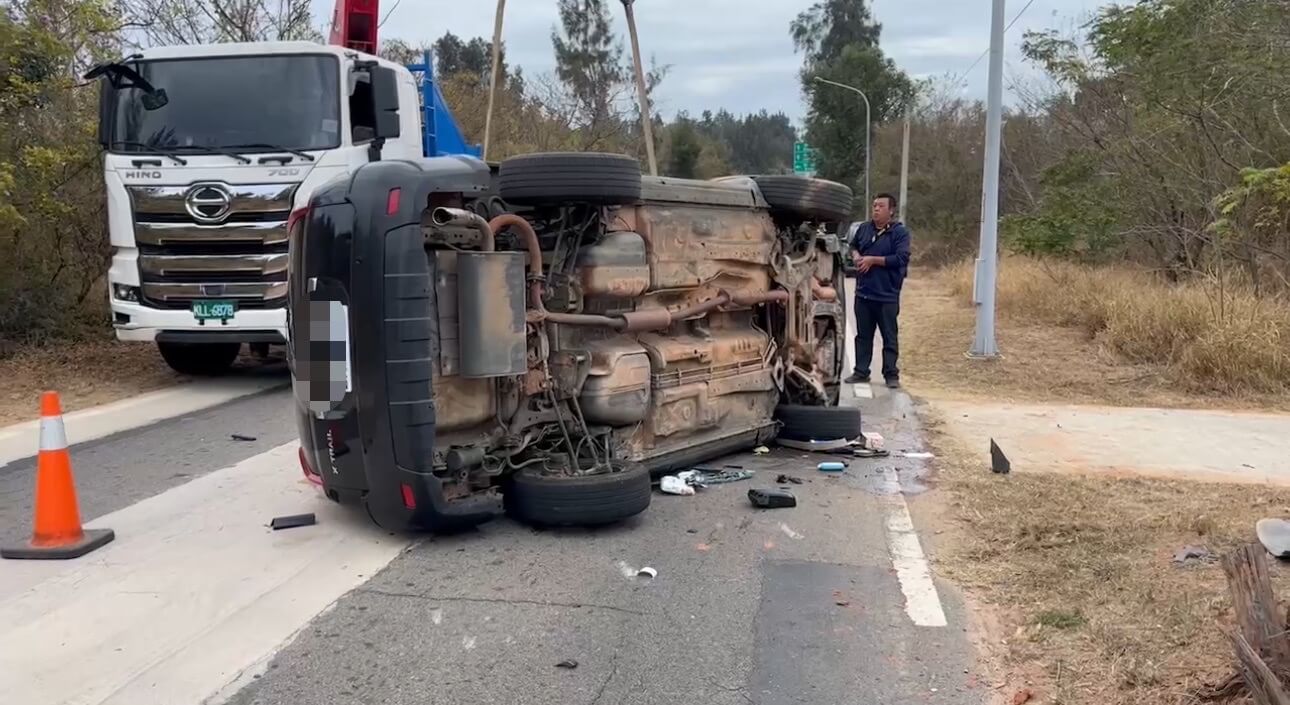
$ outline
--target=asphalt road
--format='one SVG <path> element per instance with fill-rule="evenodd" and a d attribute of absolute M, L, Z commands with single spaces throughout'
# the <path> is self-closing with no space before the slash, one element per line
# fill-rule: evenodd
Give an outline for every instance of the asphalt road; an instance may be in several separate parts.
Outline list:
<path fill-rule="evenodd" d="M 712 488 L 694 497 L 656 496 L 650 510 L 626 524 L 602 530 L 537 531 L 503 520 L 462 536 L 425 538 L 310 624 L 230 701 L 238 705 L 485 703 L 891 703 L 980 703 L 987 698 L 976 682 L 961 604 L 951 586 L 937 583 L 948 627 L 917 627 L 911 622 L 889 544 L 891 470 L 907 488 L 917 491 L 922 460 L 856 460 L 844 476 L 828 476 L 814 469 L 819 457 L 778 448 L 769 456 L 742 455 L 726 461 L 758 471 L 754 480 Z M 883 427 L 895 448 L 917 449 L 918 437 L 907 396 L 880 396 L 867 402 L 870 427 Z M 801 478 L 796 509 L 755 510 L 745 498 L 750 486 L 771 486 L 780 472 Z M 655 567 L 657 578 L 636 577 L 636 568 Z"/>
<path fill-rule="evenodd" d="M 90 442 L 72 446 L 71 455 L 82 520 L 86 522 L 216 470 L 222 469 L 292 440 L 297 434 L 294 418 L 290 414 L 291 395 L 284 376 L 284 387 Z M 30 526 L 33 495 L 34 457 L 0 466 L 0 543 L 25 539 Z M 233 440 L 233 434 L 254 438 L 254 442 Z"/>

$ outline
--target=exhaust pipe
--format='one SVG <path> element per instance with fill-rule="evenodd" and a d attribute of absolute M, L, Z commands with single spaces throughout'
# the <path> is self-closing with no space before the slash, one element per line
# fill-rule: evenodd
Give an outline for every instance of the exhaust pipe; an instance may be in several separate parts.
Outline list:
<path fill-rule="evenodd" d="M 482 216 L 467 210 L 454 208 L 436 207 L 431 214 L 431 220 L 435 226 L 454 226 L 471 228 L 479 232 L 481 239 L 481 250 L 490 252 L 495 250 L 495 242 L 493 230 Z"/>

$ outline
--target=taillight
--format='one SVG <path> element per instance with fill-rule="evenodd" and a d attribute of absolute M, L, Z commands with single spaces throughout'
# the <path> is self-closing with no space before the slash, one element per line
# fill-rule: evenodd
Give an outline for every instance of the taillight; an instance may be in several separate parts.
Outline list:
<path fill-rule="evenodd" d="M 408 509 L 416 509 L 416 500 L 413 488 L 405 483 L 400 485 L 404 506 Z"/>
<path fill-rule="evenodd" d="M 298 455 L 303 474 L 308 481 L 318 486 L 322 486 L 322 478 L 310 465 L 305 449 L 301 446 L 298 450 Z"/>
<path fill-rule="evenodd" d="M 393 215 L 398 213 L 400 207 L 401 197 L 401 188 L 393 188 L 388 192 L 387 201 L 387 215 Z"/>
<path fill-rule="evenodd" d="M 310 210 L 308 206 L 291 211 L 287 221 L 287 228 L 289 233 L 293 231 L 296 224 L 304 220 L 307 216 Z"/>

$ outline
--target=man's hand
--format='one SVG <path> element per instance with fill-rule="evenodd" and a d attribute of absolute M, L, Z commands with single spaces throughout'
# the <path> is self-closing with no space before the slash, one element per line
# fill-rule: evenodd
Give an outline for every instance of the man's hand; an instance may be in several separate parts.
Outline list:
<path fill-rule="evenodd" d="M 863 274 L 868 272 L 874 267 L 885 266 L 885 257 L 879 256 L 861 256 L 856 262 L 856 266 L 859 273 Z"/>
<path fill-rule="evenodd" d="M 859 269 L 861 262 L 864 258 L 857 252 L 853 251 L 851 254 L 854 266 Z"/>

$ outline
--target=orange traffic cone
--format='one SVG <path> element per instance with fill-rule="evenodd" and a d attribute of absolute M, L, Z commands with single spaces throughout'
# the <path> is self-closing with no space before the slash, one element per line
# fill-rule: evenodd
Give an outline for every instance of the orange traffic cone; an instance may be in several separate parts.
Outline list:
<path fill-rule="evenodd" d="M 111 529 L 82 530 L 60 402 L 57 392 L 45 392 L 41 399 L 40 444 L 37 462 L 33 532 L 31 540 L 25 546 L 0 548 L 0 557 L 14 559 L 69 559 L 84 555 L 114 540 L 114 533 Z"/>

